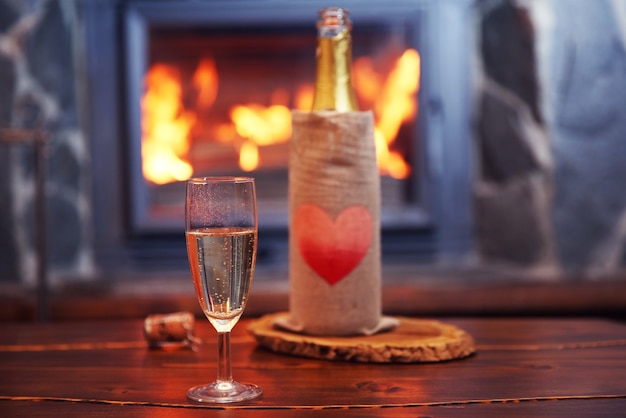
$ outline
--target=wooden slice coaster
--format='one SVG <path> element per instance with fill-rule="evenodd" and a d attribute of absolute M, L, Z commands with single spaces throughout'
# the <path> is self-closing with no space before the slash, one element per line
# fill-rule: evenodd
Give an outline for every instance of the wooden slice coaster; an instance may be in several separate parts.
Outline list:
<path fill-rule="evenodd" d="M 332 337 L 314 336 L 289 332 L 274 327 L 274 322 L 281 317 L 288 316 L 287 311 L 264 316 L 250 324 L 248 329 L 260 345 L 273 351 L 292 355 L 337 361 L 348 361 L 385 363 L 437 362 L 467 357 L 475 352 L 474 340 L 469 334 L 455 326 L 434 320 L 399 317 L 399 324 L 394 330 L 370 336 Z"/>

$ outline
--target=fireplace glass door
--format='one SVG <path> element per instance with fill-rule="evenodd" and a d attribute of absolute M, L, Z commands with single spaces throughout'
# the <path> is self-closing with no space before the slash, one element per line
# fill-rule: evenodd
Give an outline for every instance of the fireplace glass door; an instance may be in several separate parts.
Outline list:
<path fill-rule="evenodd" d="M 256 178 L 261 228 L 285 228 L 287 224 L 287 204 L 289 148 L 292 109 L 309 110 L 312 104 L 315 76 L 316 14 L 312 13 L 307 21 L 297 24 L 271 21 L 200 24 L 145 24 L 141 55 L 129 54 L 131 86 L 128 105 L 135 110 L 131 126 L 133 179 L 131 197 L 134 201 L 133 228 L 146 232 L 158 232 L 180 228 L 183 212 L 184 197 L 182 181 L 192 176 L 249 175 Z M 422 58 L 418 46 L 416 20 L 379 22 L 370 18 L 360 22 L 357 14 L 353 19 L 353 82 L 360 108 L 374 113 L 377 157 L 382 186 L 382 225 L 398 222 L 419 224 L 422 219 L 418 206 L 420 195 L 420 145 L 419 102 Z"/>

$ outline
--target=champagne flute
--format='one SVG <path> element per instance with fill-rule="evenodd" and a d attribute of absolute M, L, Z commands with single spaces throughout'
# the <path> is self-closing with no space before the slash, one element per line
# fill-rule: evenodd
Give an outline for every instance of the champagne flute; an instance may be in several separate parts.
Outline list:
<path fill-rule="evenodd" d="M 241 316 L 246 304 L 254 273 L 256 259 L 258 228 L 255 187 L 255 179 L 246 177 L 206 177 L 189 179 L 186 183 L 186 198 L 185 211 L 187 251 L 196 293 L 204 313 L 218 333 L 218 356 L 217 379 L 212 383 L 192 387 L 187 393 L 188 399 L 205 403 L 227 403 L 244 401 L 258 397 L 263 393 L 258 385 L 235 382 L 232 377 L 230 351 L 230 332 Z"/>

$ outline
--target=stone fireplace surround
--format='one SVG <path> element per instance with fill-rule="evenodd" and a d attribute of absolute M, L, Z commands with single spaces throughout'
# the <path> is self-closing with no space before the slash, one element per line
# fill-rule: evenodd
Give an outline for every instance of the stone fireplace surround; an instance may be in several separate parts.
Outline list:
<path fill-rule="evenodd" d="M 473 91 L 473 218 L 475 245 L 461 264 L 446 267 L 443 276 L 462 276 L 483 283 L 486 276 L 537 278 L 560 282 L 621 281 L 626 263 L 626 194 L 622 185 L 626 170 L 626 4 L 618 0 L 553 0 L 540 2 L 504 0 L 476 1 L 471 9 L 476 40 L 471 72 L 474 80 Z M 77 282 L 98 283 L 112 278 L 101 267 L 94 213 L 114 214 L 116 202 L 102 202 L 93 197 L 100 191 L 92 189 L 95 163 L 103 156 L 93 154 L 90 126 L 89 92 L 83 82 L 88 65 L 101 65 L 105 71 L 112 63 L 86 62 L 85 44 L 91 29 L 84 26 L 85 13 L 97 13 L 104 0 L 96 0 L 88 8 L 82 0 L 18 2 L 0 0 L 0 126 L 27 129 L 43 128 L 51 133 L 47 193 L 50 278 L 57 287 Z M 0 247 L 4 253 L 0 263 L 0 284 L 33 285 L 34 246 L 32 238 L 32 169 L 26 148 L 0 146 Z M 427 287 L 447 263 L 437 260 L 424 267 L 423 284 Z M 115 113 L 116 103 L 101 103 L 100 111 L 109 111 L 111 120 L 121 117 Z M 118 133 L 113 130 L 98 134 L 116 138 Z M 121 168 L 113 164 L 111 173 Z"/>

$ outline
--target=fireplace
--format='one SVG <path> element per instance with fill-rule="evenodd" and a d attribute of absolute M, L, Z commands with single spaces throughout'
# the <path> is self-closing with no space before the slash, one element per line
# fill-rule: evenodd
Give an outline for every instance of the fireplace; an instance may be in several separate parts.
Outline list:
<path fill-rule="evenodd" d="M 191 176 L 252 174 L 257 180 L 260 220 L 263 226 L 285 227 L 287 218 L 287 173 L 291 127 L 290 109 L 310 110 L 313 95 L 315 32 L 312 15 L 307 26 L 265 19 L 242 25 L 237 20 L 208 27 L 190 22 L 186 25 L 146 23 L 146 43 L 137 47 L 148 52 L 146 60 L 132 48 L 127 55 L 129 86 L 142 86 L 141 98 L 135 88 L 128 96 L 128 106 L 141 114 L 140 118 L 132 118 L 130 134 L 134 148 L 141 143 L 141 150 L 134 150 L 137 162 L 131 166 L 143 168 L 132 172 L 131 195 L 137 209 L 132 219 L 134 228 L 147 231 L 179 229 L 182 214 L 183 190 L 181 181 Z M 416 199 L 420 183 L 417 122 L 420 57 L 413 45 L 417 43 L 414 24 L 391 29 L 388 22 L 365 22 L 354 33 L 355 88 L 362 108 L 374 109 L 379 135 L 379 163 L 385 194 L 383 198 L 387 215 L 386 223 L 401 221 L 415 223 L 419 218 L 401 215 L 417 213 L 407 209 Z M 133 33 L 138 21 L 131 19 L 127 33 Z M 135 140 L 140 130 L 141 141 Z"/>
<path fill-rule="evenodd" d="M 116 70 L 105 76 L 102 67 L 91 65 L 93 106 L 102 110 L 93 112 L 92 128 L 96 154 L 95 181 L 102 205 L 96 205 L 97 230 L 104 253 L 137 266 L 179 265 L 185 258 L 182 242 L 184 188 L 182 180 L 192 175 L 253 175 L 257 181 L 260 235 L 259 262 L 286 262 L 287 214 L 287 173 L 291 109 L 306 109 L 310 106 L 315 69 L 316 15 L 325 4 L 315 2 L 299 3 L 276 1 L 213 2 L 123 1 L 117 4 L 104 0 L 88 6 L 93 22 L 88 20 L 89 42 L 102 56 L 92 58 L 112 62 Z M 382 240 L 384 257 L 410 260 L 463 257 L 471 248 L 470 195 L 471 174 L 469 49 L 471 44 L 469 1 L 415 1 L 393 2 L 345 2 L 340 6 L 349 8 L 353 22 L 353 78 L 361 109 L 373 110 L 377 127 L 377 150 L 382 189 Z M 116 37 L 97 29 L 108 21 L 120 27 Z M 114 116 L 103 108 L 107 103 L 119 110 Z M 107 132 L 118 140 L 104 138 Z"/>

